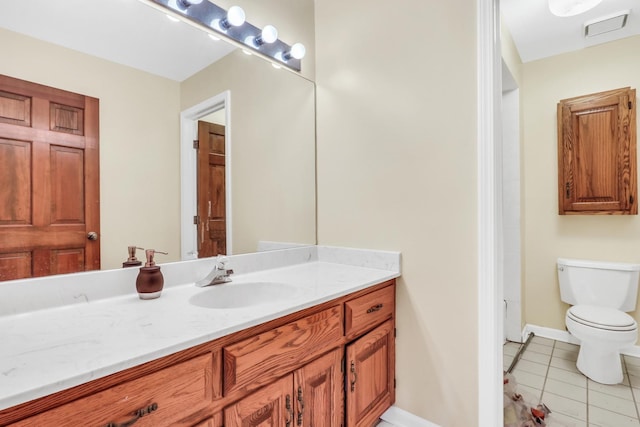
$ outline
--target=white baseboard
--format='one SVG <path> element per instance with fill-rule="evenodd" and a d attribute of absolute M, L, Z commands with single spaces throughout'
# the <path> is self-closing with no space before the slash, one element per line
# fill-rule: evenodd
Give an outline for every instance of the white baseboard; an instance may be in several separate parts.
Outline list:
<path fill-rule="evenodd" d="M 440 426 L 410 413 L 395 406 L 391 406 L 380 418 L 396 427 L 440 427 Z"/>
<path fill-rule="evenodd" d="M 538 336 L 572 344 L 579 344 L 580 342 L 567 331 L 563 330 L 559 330 L 551 328 L 528 324 L 526 324 L 522 333 L 522 339 L 524 343 L 528 336 L 532 331 L 537 336 Z M 635 357 L 640 357 L 640 346 L 636 345 L 625 349 L 620 353 Z"/>

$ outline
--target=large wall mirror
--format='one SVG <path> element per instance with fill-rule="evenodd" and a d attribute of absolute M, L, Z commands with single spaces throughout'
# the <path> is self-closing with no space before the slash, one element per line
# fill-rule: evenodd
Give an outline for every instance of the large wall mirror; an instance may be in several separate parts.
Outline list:
<path fill-rule="evenodd" d="M 103 269 L 120 268 L 130 245 L 166 251 L 169 255 L 157 257 L 158 263 L 193 258 L 193 251 L 180 246 L 186 229 L 196 241 L 200 233 L 185 207 L 184 177 L 196 174 L 184 160 L 184 112 L 213 100 L 218 103 L 211 110 L 221 109 L 229 141 L 228 212 L 229 252 L 234 254 L 258 251 L 261 242 L 280 242 L 290 244 L 316 244 L 315 149 L 315 113 L 313 0 L 247 0 L 214 2 L 225 9 L 236 3 L 245 9 L 248 21 L 259 27 L 270 24 L 278 27 L 281 39 L 289 43 L 302 42 L 307 48 L 307 57 L 303 61 L 301 74 L 277 68 L 261 57 L 248 55 L 223 40 L 213 41 L 205 31 L 183 22 L 172 22 L 164 13 L 139 0 L 67 0 L 63 3 L 46 0 L 26 0 L 0 4 L 0 45 L 4 60 L 0 62 L 0 74 L 98 98 L 100 103 L 100 233 L 101 265 Z"/>

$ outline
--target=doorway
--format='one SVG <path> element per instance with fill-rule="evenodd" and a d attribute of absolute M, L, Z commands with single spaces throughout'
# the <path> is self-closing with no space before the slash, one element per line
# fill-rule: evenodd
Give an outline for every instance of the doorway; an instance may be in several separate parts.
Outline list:
<path fill-rule="evenodd" d="M 231 144 L 231 115 L 230 92 L 226 91 L 185 110 L 181 114 L 181 260 L 198 259 L 202 243 L 206 241 L 205 237 L 210 236 L 209 241 L 217 240 L 216 247 L 211 250 L 206 249 L 202 256 L 213 256 L 219 253 L 232 254 L 232 217 Z M 214 206 L 213 200 L 198 195 L 198 145 L 193 141 L 200 141 L 198 126 L 199 121 L 215 123 L 224 127 L 224 137 L 223 148 L 219 146 L 220 142 L 219 137 L 217 152 L 224 152 L 224 171 L 217 167 L 215 175 L 224 174 L 223 194 L 218 183 L 216 188 L 218 204 Z M 221 214 L 214 215 L 214 210 L 223 211 L 224 215 L 223 221 L 220 220 Z M 209 215 L 209 200 L 212 200 L 211 215 Z M 219 233 L 220 227 L 224 227 L 224 237 Z M 215 216 L 216 224 L 208 220 Z M 218 232 L 212 233 L 213 226 Z M 220 246 L 224 246 L 224 251 L 220 251 Z M 199 199 L 203 201 L 199 207 Z M 209 247 L 214 244 L 208 243 Z M 206 227 L 208 223 L 209 232 Z"/>

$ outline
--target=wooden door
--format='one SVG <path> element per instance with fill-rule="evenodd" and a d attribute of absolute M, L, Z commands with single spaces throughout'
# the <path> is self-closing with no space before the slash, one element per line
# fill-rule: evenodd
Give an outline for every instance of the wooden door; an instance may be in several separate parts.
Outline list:
<path fill-rule="evenodd" d="M 344 377 L 341 369 L 342 349 L 336 349 L 295 372 L 294 378 L 295 416 L 295 426 L 312 427 L 329 427 L 340 426 L 343 422 L 343 395 L 342 390 Z"/>
<path fill-rule="evenodd" d="M 636 149 L 636 115 L 634 107 L 636 98 L 634 89 L 624 88 L 559 101 L 557 110 L 558 122 L 559 211 L 560 214 L 638 214 L 637 194 Z"/>
<path fill-rule="evenodd" d="M 224 410 L 225 427 L 255 427 L 259 426 L 264 427 L 293 427 L 293 398 L 291 394 L 292 386 L 292 375 L 287 375 L 279 380 L 255 392 L 229 407 Z"/>
<path fill-rule="evenodd" d="M 347 347 L 346 370 L 346 401 L 347 423 L 348 427 L 372 426 L 386 409 L 392 405 L 395 399 L 395 389 L 394 380 L 395 364 L 393 328 L 393 321 L 389 320 L 357 340 Z"/>
<path fill-rule="evenodd" d="M 209 257 L 226 253 L 226 194 L 225 175 L 226 171 L 225 142 L 225 127 L 221 125 L 199 121 L 198 126 L 198 190 L 198 258 Z"/>
<path fill-rule="evenodd" d="M 99 103 L 97 99 L 0 75 L 0 281 L 100 269 L 99 219 Z M 88 240 L 89 232 L 94 233 L 95 240 Z"/>

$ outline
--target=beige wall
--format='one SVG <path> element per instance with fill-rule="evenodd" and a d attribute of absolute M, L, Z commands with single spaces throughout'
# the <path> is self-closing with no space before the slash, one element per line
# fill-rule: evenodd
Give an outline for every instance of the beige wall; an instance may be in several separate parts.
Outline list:
<path fill-rule="evenodd" d="M 567 306 L 561 302 L 555 267 L 556 258 L 560 257 L 629 262 L 640 262 L 640 216 L 558 216 L 557 186 L 557 148 L 556 105 L 559 100 L 606 90 L 629 86 L 636 88 L 640 86 L 640 37 L 638 36 L 563 55 L 524 64 L 522 92 L 524 144 L 522 154 L 524 163 L 525 233 L 524 248 L 526 267 L 524 301 L 526 305 L 526 323 L 564 330 L 564 316 Z"/>
<path fill-rule="evenodd" d="M 318 243 L 402 251 L 402 275 L 398 287 L 397 406 L 443 426 L 478 426 L 477 255 L 476 38 L 475 1 L 436 2 L 397 1 L 391 7 L 363 0 L 348 1 L 326 0 L 316 2 L 318 169 Z"/>
<path fill-rule="evenodd" d="M 179 147 L 176 143 L 179 137 L 179 84 L 172 81 L 4 30 L 0 30 L 0 49 L 4 58 L 0 63 L 0 73 L 14 77 L 95 97 L 100 99 L 100 143 L 101 233 L 102 268 L 120 268 L 127 257 L 127 245 L 135 245 L 169 252 L 168 256 L 159 255 L 157 260 L 161 262 L 180 259 L 179 196 Z"/>
<path fill-rule="evenodd" d="M 316 244 L 315 215 L 315 155 L 314 88 L 313 83 L 282 69 L 275 69 L 267 62 L 236 50 L 221 60 L 183 82 L 181 86 L 181 106 L 185 109 L 225 91 L 230 90 L 232 182 L 233 253 L 256 252 L 258 240 Z"/>

